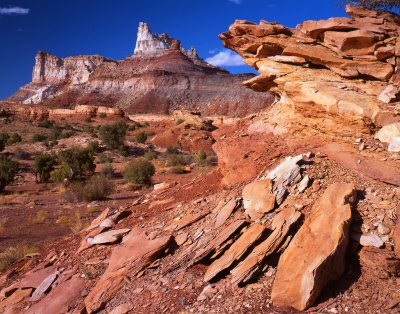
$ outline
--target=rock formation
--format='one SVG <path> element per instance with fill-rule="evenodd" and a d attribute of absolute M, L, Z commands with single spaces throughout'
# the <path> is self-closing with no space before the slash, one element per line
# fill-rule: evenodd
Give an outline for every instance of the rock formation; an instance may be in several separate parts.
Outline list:
<path fill-rule="evenodd" d="M 399 82 L 397 65 L 400 27 L 398 23 L 399 18 L 396 14 L 383 11 L 378 11 L 357 7 L 347 6 L 346 10 L 350 17 L 346 18 L 335 18 L 319 21 L 307 21 L 292 30 L 280 24 L 262 21 L 258 24 L 240 20 L 235 22 L 226 33 L 220 35 L 224 45 L 240 54 L 246 63 L 259 71 L 260 75 L 245 82 L 246 86 L 259 91 L 271 91 L 279 97 L 282 102 L 288 102 L 299 108 L 312 104 L 332 114 L 338 114 L 350 120 L 368 119 L 380 127 L 397 119 L 379 96 L 390 86 L 397 91 Z"/>
<path fill-rule="evenodd" d="M 205 114 L 225 114 L 233 116 L 244 116 L 258 111 L 269 106 L 273 100 L 272 95 L 255 93 L 241 86 L 242 80 L 252 78 L 253 74 L 231 75 L 225 70 L 207 63 L 200 58 L 194 48 L 187 50 L 181 47 L 179 42 L 166 34 L 152 34 L 146 23 L 140 23 L 134 56 L 121 61 L 112 60 L 99 56 L 82 56 L 61 58 L 42 51 L 37 54 L 32 77 L 32 82 L 22 87 L 6 101 L 12 103 L 36 106 L 41 105 L 54 108 L 69 108 L 80 105 L 117 107 L 128 113 L 170 113 L 177 109 L 195 110 Z M 7 102 L 1 107 L 8 107 Z"/>

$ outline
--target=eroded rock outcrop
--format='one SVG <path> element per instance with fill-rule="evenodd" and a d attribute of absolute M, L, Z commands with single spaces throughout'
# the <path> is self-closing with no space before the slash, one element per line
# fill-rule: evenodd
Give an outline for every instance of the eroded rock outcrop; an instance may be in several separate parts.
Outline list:
<path fill-rule="evenodd" d="M 396 119 L 379 95 L 391 84 L 398 90 L 399 80 L 399 73 L 397 69 L 398 57 L 396 53 L 397 39 L 400 32 L 397 15 L 384 11 L 377 11 L 359 7 L 346 6 L 346 10 L 350 17 L 346 18 L 334 18 L 318 21 L 307 21 L 293 29 L 288 28 L 280 24 L 262 21 L 258 24 L 240 20 L 231 25 L 229 31 L 220 35 L 224 45 L 240 54 L 246 63 L 259 71 L 260 75 L 245 82 L 246 86 L 259 91 L 271 91 L 280 97 L 282 103 L 288 103 L 298 108 L 314 104 L 332 114 L 338 114 L 350 120 L 368 119 L 377 125 L 384 125 Z"/>

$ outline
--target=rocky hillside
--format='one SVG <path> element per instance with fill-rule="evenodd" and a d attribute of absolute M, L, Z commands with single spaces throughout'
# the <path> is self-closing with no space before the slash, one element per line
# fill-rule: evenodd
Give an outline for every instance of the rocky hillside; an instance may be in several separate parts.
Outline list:
<path fill-rule="evenodd" d="M 166 34 L 153 34 L 146 23 L 141 23 L 138 30 L 137 41 L 134 55 L 121 61 L 112 60 L 99 56 L 84 56 L 61 58 L 42 51 L 37 54 L 31 82 L 23 87 L 5 101 L 9 103 L 57 108 L 69 108 L 79 105 L 118 107 L 128 113 L 169 113 L 177 109 L 196 110 L 208 115 L 219 114 L 240 116 L 259 111 L 272 103 L 273 99 L 272 95 L 255 93 L 243 87 L 241 83 L 244 79 L 250 79 L 254 75 L 231 75 L 227 71 L 209 64 L 199 58 L 195 49 L 186 50 L 181 47 L 179 42 Z"/>
<path fill-rule="evenodd" d="M 165 177 L 151 189 L 138 191 L 136 199 L 121 206 L 105 207 L 100 215 L 87 227 L 78 233 L 49 245 L 40 255 L 28 255 L 0 275 L 0 310 L 33 313 L 212 313 L 400 313 L 399 279 L 400 275 L 400 128 L 398 109 L 398 77 L 400 17 L 393 13 L 349 6 L 345 9 L 350 17 L 305 22 L 293 30 L 277 23 L 237 21 L 220 37 L 226 47 L 234 50 L 259 71 L 260 75 L 245 81 L 245 85 L 263 95 L 274 93 L 278 101 L 264 110 L 241 119 L 221 117 L 206 121 L 197 116 L 182 116 L 182 125 L 170 126 L 164 138 L 175 138 L 178 133 L 189 142 L 198 134 L 198 139 L 205 138 L 218 155 L 218 168 L 184 176 Z M 134 72 L 128 63 L 148 60 L 132 58 L 124 63 L 103 62 L 89 78 L 89 82 L 102 82 L 117 67 L 123 75 Z M 175 45 L 160 58 L 177 58 L 177 64 L 189 58 Z M 158 115 L 152 122 L 157 129 L 164 123 Z M 224 76 L 219 69 L 208 67 L 207 72 Z M 152 140 L 157 147 L 163 138 L 158 133 Z"/>

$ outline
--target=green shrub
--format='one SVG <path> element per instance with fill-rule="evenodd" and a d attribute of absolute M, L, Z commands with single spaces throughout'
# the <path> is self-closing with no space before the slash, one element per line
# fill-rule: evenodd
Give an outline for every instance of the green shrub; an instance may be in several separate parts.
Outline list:
<path fill-rule="evenodd" d="M 89 125 L 85 127 L 84 130 L 85 132 L 91 136 L 96 138 L 98 137 L 94 127 L 91 125 Z"/>
<path fill-rule="evenodd" d="M 177 174 L 181 174 L 186 173 L 185 169 L 181 166 L 174 166 L 176 167 L 172 167 L 170 170 L 171 173 Z"/>
<path fill-rule="evenodd" d="M 202 150 L 200 151 L 196 154 L 196 158 L 197 162 L 201 163 L 205 163 L 207 158 L 207 154 L 203 151 Z"/>
<path fill-rule="evenodd" d="M 93 153 L 89 150 L 76 147 L 62 151 L 58 155 L 58 159 L 61 167 L 52 173 L 52 179 L 56 182 L 62 182 L 66 178 L 73 181 L 76 180 L 82 180 L 89 177 L 94 174 L 95 166 L 94 161 L 94 157 Z"/>
<path fill-rule="evenodd" d="M 136 159 L 129 163 L 124 172 L 124 177 L 128 182 L 138 184 L 150 184 L 152 176 L 155 174 L 155 169 L 154 165 L 150 162 L 144 159 L 140 158 L 141 159 Z"/>
<path fill-rule="evenodd" d="M 114 191 L 114 186 L 112 182 L 108 178 L 103 175 L 96 175 L 91 177 L 88 181 L 84 182 L 75 182 L 69 185 L 67 193 L 69 193 L 73 196 L 68 196 L 69 199 L 75 199 L 79 201 L 87 201 L 89 202 L 99 200 L 103 200 Z"/>
<path fill-rule="evenodd" d="M 76 135 L 76 132 L 73 130 L 64 130 L 59 137 L 59 139 L 66 139 L 72 137 Z"/>
<path fill-rule="evenodd" d="M 153 160 L 157 158 L 157 153 L 155 151 L 151 150 L 147 152 L 146 152 L 143 157 L 145 157 L 143 158 L 149 161 Z"/>
<path fill-rule="evenodd" d="M 100 151 L 100 143 L 98 141 L 94 140 L 95 141 L 90 141 L 87 146 L 87 149 L 93 153 L 91 154 L 94 154 Z"/>
<path fill-rule="evenodd" d="M 22 137 L 17 133 L 15 133 L 8 139 L 7 143 L 8 145 L 12 145 L 18 143 L 22 141 Z"/>
<path fill-rule="evenodd" d="M 127 146 L 123 145 L 121 145 L 118 149 L 118 151 L 120 155 L 125 157 L 129 155 L 129 150 Z"/>
<path fill-rule="evenodd" d="M 100 139 L 101 139 L 108 149 L 116 150 L 117 149 L 124 145 L 125 138 L 127 129 L 127 125 L 124 121 L 120 121 L 115 123 L 101 126 L 99 130 Z"/>
<path fill-rule="evenodd" d="M 65 179 L 69 179 L 71 176 L 71 170 L 69 166 L 64 164 L 60 167 L 53 171 L 52 171 L 50 175 L 53 182 L 58 183 L 63 183 Z"/>
<path fill-rule="evenodd" d="M 143 132 L 138 132 L 140 133 L 135 134 L 136 142 L 141 144 L 146 142 L 147 140 L 147 134 Z"/>
<path fill-rule="evenodd" d="M 112 164 L 110 163 L 105 163 L 102 168 L 101 171 L 101 172 L 104 176 L 108 178 L 112 178 L 114 174 L 115 170 L 112 166 Z"/>
<path fill-rule="evenodd" d="M 54 124 L 54 122 L 52 121 L 46 120 L 48 119 L 44 119 L 40 121 L 39 120 L 38 126 L 42 128 L 51 128 Z"/>
<path fill-rule="evenodd" d="M 57 125 L 53 125 L 50 130 L 50 132 L 48 138 L 49 141 L 57 141 L 62 133 L 62 129 L 58 126 Z"/>
<path fill-rule="evenodd" d="M 183 166 L 189 164 L 191 161 L 191 156 L 188 156 L 176 154 L 171 154 L 173 155 L 169 155 L 166 162 L 166 166 L 171 167 L 179 166 Z"/>
<path fill-rule="evenodd" d="M 4 143 L 5 146 L 8 142 L 8 141 L 10 138 L 9 134 L 5 132 L 1 132 L 3 133 L 0 133 L 0 141 Z"/>
<path fill-rule="evenodd" d="M 179 149 L 176 147 L 172 146 L 168 146 L 167 149 L 167 153 L 170 154 L 177 154 L 179 153 Z"/>
<path fill-rule="evenodd" d="M 55 156 L 45 153 L 41 153 L 37 155 L 36 154 L 34 161 L 34 167 L 36 179 L 37 182 L 47 182 L 49 181 L 51 172 L 54 170 L 54 166 L 57 164 L 57 160 Z"/>
<path fill-rule="evenodd" d="M 17 147 L 14 152 L 13 154 L 14 158 L 21 160 L 28 160 L 32 157 L 31 156 L 29 152 L 27 152 L 19 147 Z"/>
<path fill-rule="evenodd" d="M 12 160 L 8 157 L 5 155 L 0 155 L 0 193 L 4 191 L 5 187 L 13 181 L 18 169 L 18 164 L 17 162 Z"/>
<path fill-rule="evenodd" d="M 99 162 L 103 164 L 106 163 L 111 163 L 113 160 L 114 159 L 108 156 L 106 155 L 108 154 L 102 153 L 98 155 L 99 159 Z"/>
<path fill-rule="evenodd" d="M 107 117 L 106 113 L 103 112 L 99 114 L 99 118 L 103 118 L 101 119 L 107 118 Z"/>
<path fill-rule="evenodd" d="M 131 125 L 130 124 L 127 130 L 130 131 L 134 131 L 142 126 L 137 122 L 133 121 Z"/>
<path fill-rule="evenodd" d="M 47 135 L 39 133 L 35 134 L 32 137 L 32 142 L 41 142 L 47 140 Z"/>

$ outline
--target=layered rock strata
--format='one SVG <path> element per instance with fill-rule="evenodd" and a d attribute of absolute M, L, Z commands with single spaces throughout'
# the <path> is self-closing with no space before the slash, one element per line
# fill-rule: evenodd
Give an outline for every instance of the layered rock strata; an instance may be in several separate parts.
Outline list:
<path fill-rule="evenodd" d="M 251 74 L 233 75 L 221 68 L 212 65 L 200 59 L 195 49 L 186 50 L 182 48 L 179 42 L 166 34 L 158 35 L 152 33 L 146 24 L 140 24 L 135 52 L 135 55 L 120 61 L 112 60 L 99 56 L 82 56 L 61 58 L 45 52 L 38 52 L 32 76 L 32 82 L 22 87 L 6 100 L 12 103 L 28 105 L 32 107 L 39 105 L 54 108 L 71 108 L 78 105 L 117 107 L 128 113 L 155 113 L 168 114 L 178 109 L 194 110 L 209 115 L 222 114 L 234 116 L 244 116 L 270 106 L 274 99 L 273 95 L 256 93 L 243 87 L 241 82 L 255 76 Z M 7 107 L 9 104 L 2 102 L 1 107 Z"/>
<path fill-rule="evenodd" d="M 398 68 L 400 54 L 398 37 L 400 32 L 399 17 L 391 12 L 370 10 L 362 7 L 346 6 L 346 12 L 351 17 L 314 21 L 307 21 L 293 29 L 288 28 L 280 24 L 263 21 L 257 24 L 248 21 L 238 20 L 224 33 L 220 35 L 225 47 L 232 49 L 242 56 L 245 62 L 259 71 L 260 75 L 243 83 L 256 91 L 271 91 L 279 97 L 283 103 L 287 103 L 299 108 L 313 104 L 332 114 L 338 114 L 350 120 L 358 120 L 367 119 L 380 126 L 399 120 L 387 107 L 387 102 L 395 100 L 398 90 L 400 73 Z M 387 92 L 390 85 L 390 95 L 380 95 Z"/>

